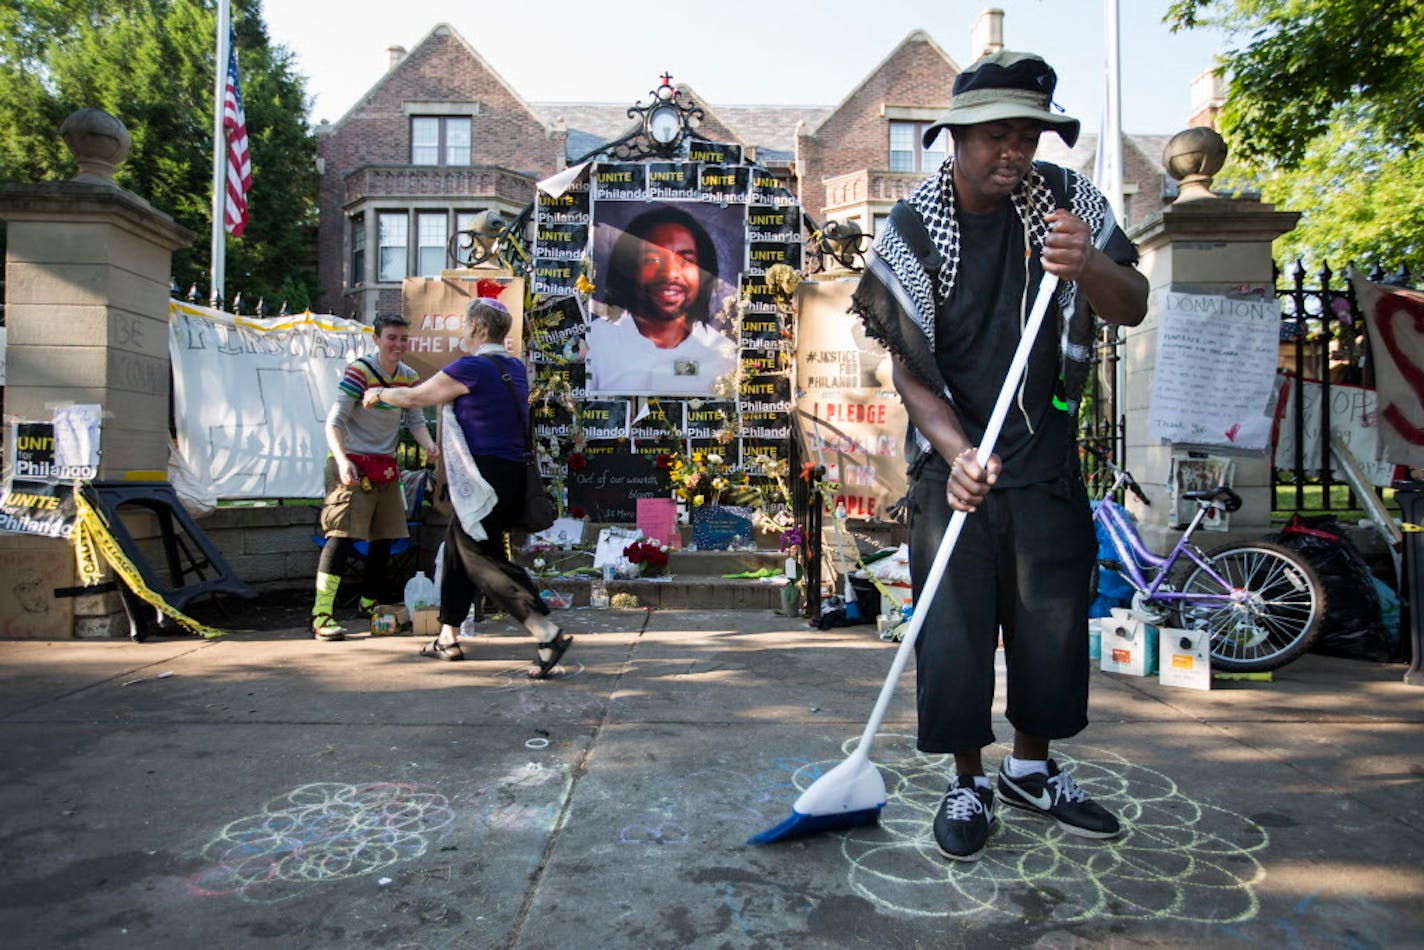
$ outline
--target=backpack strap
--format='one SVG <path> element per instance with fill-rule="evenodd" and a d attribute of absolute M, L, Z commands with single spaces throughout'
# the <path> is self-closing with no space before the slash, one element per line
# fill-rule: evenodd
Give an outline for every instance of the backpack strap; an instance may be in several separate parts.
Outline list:
<path fill-rule="evenodd" d="M 944 257 L 935 246 L 919 212 L 902 198 L 892 208 L 889 216 L 891 224 L 937 287 L 939 273 L 944 263 Z"/>

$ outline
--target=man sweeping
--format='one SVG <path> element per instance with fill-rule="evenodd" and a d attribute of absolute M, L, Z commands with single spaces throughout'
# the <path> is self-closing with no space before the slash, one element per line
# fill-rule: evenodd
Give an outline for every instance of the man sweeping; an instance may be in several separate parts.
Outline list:
<path fill-rule="evenodd" d="M 979 59 L 956 78 L 950 110 L 925 132 L 926 149 L 947 128 L 954 148 L 937 173 L 897 206 L 878 236 L 854 304 L 868 331 L 892 353 L 894 382 L 908 413 L 907 457 L 910 461 L 911 571 L 917 605 L 952 512 L 970 512 L 941 584 L 929 599 L 916 649 L 920 751 L 954 756 L 956 772 L 936 811 L 932 830 L 943 855 L 966 862 L 980 858 L 996 821 L 996 786 L 985 773 L 982 750 L 996 740 L 992 728 L 996 651 L 1001 635 L 1008 669 L 1007 718 L 1014 728 L 1013 751 L 998 767 L 997 790 L 1004 803 L 1050 819 L 1077 836 L 1108 838 L 1120 833 L 1119 820 L 1095 802 L 1049 756 L 1050 741 L 1076 735 L 1087 725 L 1089 579 L 1096 548 L 1090 510 L 1076 461 L 1076 404 L 1091 351 L 1092 314 L 1119 325 L 1137 325 L 1146 313 L 1147 282 L 1133 267 L 1138 257 L 1098 189 L 1071 170 L 1033 161 L 1041 134 L 1051 130 L 1072 147 L 1080 122 L 1053 110 L 1056 73 L 1036 55 L 1004 51 Z M 1046 272 L 1061 281 L 990 459 L 981 467 L 975 453 L 1020 338 L 1035 289 Z"/>

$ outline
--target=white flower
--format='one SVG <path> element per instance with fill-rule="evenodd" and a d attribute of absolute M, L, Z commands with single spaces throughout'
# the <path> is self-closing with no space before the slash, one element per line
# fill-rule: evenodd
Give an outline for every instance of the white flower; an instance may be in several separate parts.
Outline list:
<path fill-rule="evenodd" d="M 707 455 L 707 462 L 711 465 L 719 465 L 723 464 L 723 457 L 715 453 Z"/>

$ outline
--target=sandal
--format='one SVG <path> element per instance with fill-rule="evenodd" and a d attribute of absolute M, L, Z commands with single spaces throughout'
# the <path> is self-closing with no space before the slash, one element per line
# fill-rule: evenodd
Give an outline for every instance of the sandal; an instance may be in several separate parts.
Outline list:
<path fill-rule="evenodd" d="M 315 639 L 325 641 L 340 641 L 345 639 L 345 629 L 330 612 L 320 612 L 311 615 L 310 628 Z"/>
<path fill-rule="evenodd" d="M 419 652 L 420 656 L 450 661 L 458 661 L 463 660 L 462 650 L 458 642 L 443 646 L 437 637 L 428 644 L 421 647 Z"/>
<path fill-rule="evenodd" d="M 527 675 L 530 679 L 541 680 L 551 678 L 552 671 L 571 645 L 574 638 L 559 631 L 551 640 L 540 642 L 537 649 L 551 651 L 548 660 L 536 656 L 536 667 L 530 670 Z"/>

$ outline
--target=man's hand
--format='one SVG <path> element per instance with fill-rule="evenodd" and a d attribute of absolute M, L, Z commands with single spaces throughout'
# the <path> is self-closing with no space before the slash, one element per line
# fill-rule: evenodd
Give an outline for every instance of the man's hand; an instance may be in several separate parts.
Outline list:
<path fill-rule="evenodd" d="M 361 476 L 356 464 L 344 455 L 336 458 L 338 476 L 342 484 L 348 486 L 355 486 L 359 481 Z"/>
<path fill-rule="evenodd" d="M 1044 221 L 1051 227 L 1042 249 L 1041 260 L 1044 271 L 1053 274 L 1063 281 L 1076 281 L 1080 279 L 1092 256 L 1096 251 L 1092 243 L 1091 231 L 1083 220 L 1064 209 L 1056 209 L 1045 216 Z"/>
<path fill-rule="evenodd" d="M 988 494 L 1001 469 L 1001 461 L 997 455 L 991 455 L 985 466 L 980 466 L 976 459 L 976 448 L 972 446 L 960 452 L 952 461 L 946 488 L 948 504 L 956 511 L 973 512 Z"/>
<path fill-rule="evenodd" d="M 441 456 L 441 451 L 438 445 L 432 443 L 430 446 L 424 448 L 426 460 L 432 462 L 439 460 Z"/>

